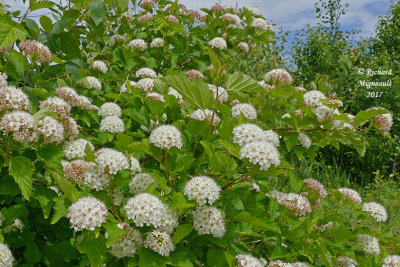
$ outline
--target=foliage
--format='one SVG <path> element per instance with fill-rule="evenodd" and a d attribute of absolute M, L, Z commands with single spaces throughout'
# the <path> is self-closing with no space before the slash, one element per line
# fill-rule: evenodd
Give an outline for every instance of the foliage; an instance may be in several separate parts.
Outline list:
<path fill-rule="evenodd" d="M 258 82 L 261 76 L 275 64 L 262 62 L 276 53 L 273 30 L 254 9 L 235 9 L 216 5 L 203 11 L 206 15 L 200 16 L 171 1 L 142 1 L 139 14 L 129 14 L 127 1 L 74 1 L 65 7 L 48 1 L 30 1 L 28 11 L 16 23 L 16 15 L 8 12 L 2 15 L 7 23 L 4 31 L 10 40 L 2 43 L 0 58 L 1 127 L 0 242 L 8 245 L 15 259 L 15 265 L 30 266 L 211 266 L 236 266 L 239 254 L 250 254 L 268 261 L 306 262 L 314 266 L 332 266 L 340 256 L 349 256 L 365 267 L 380 264 L 387 255 L 400 252 L 396 237 L 386 221 L 379 222 L 362 208 L 362 203 L 354 203 L 333 188 L 310 187 L 291 163 L 292 159 L 314 161 L 319 149 L 331 146 L 338 150 L 345 144 L 364 156 L 367 142 L 364 133 L 381 134 L 382 121 L 376 119 L 389 117 L 387 109 L 358 110 L 354 118 L 338 111 L 343 102 L 325 96 L 320 92 L 305 92 L 291 84 L 290 74 L 280 69 L 270 72 L 271 80 Z M 358 234 L 368 234 L 380 240 L 380 255 L 370 255 L 358 242 Z M 27 18 L 30 11 L 49 7 L 56 22 L 44 15 L 37 22 Z M 249 52 L 238 47 L 240 42 L 248 43 Z M 319 96 L 314 106 L 306 103 L 315 101 L 314 95 Z M 226 13 L 235 13 L 240 20 L 233 23 L 237 18 Z M 7 34 L 17 29 L 20 34 Z M 256 132 L 247 132 L 249 126 Z"/>

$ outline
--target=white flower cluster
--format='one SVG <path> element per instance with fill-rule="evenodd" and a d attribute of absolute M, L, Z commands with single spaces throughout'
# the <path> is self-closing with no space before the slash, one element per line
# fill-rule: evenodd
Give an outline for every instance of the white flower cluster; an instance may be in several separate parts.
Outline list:
<path fill-rule="evenodd" d="M 11 267 L 13 266 L 14 258 L 9 248 L 6 244 L 0 243 L 0 266 L 5 267 Z"/>
<path fill-rule="evenodd" d="M 14 110 L 18 110 L 29 111 L 31 105 L 28 96 L 20 89 L 13 86 L 3 86 L 5 87 L 0 87 L 0 110 L 4 109 L 10 111 Z"/>
<path fill-rule="evenodd" d="M 214 97 L 214 99 L 217 99 L 220 104 L 222 104 L 228 101 L 228 93 L 225 88 L 221 87 L 216 87 L 215 85 L 209 84 L 209 89 L 213 91 Z"/>
<path fill-rule="evenodd" d="M 130 190 L 133 194 L 137 194 L 143 192 L 147 189 L 149 185 L 156 182 L 152 176 L 150 174 L 146 173 L 139 173 L 134 176 L 129 184 Z"/>
<path fill-rule="evenodd" d="M 145 91 L 151 91 L 153 89 L 154 85 L 154 79 L 150 78 L 144 78 L 140 80 L 139 80 L 136 85 L 137 87 Z"/>
<path fill-rule="evenodd" d="M 120 133 L 124 132 L 125 128 L 124 127 L 124 123 L 121 118 L 120 118 L 116 116 L 108 116 L 104 118 L 103 118 L 100 123 L 100 131 L 104 132 L 115 133 Z"/>
<path fill-rule="evenodd" d="M 84 78 L 79 82 L 81 86 L 83 86 L 89 89 L 93 89 L 102 90 L 102 86 L 100 80 L 95 77 L 91 76 L 88 76 Z"/>
<path fill-rule="evenodd" d="M 6 73 L 0 72 L 0 88 L 6 87 L 7 86 L 7 82 L 8 76 Z"/>
<path fill-rule="evenodd" d="M 167 233 L 162 231 L 155 230 L 148 234 L 145 241 L 144 242 L 144 246 L 158 253 L 163 256 L 169 256 L 171 252 L 175 250 L 175 247 L 172 242 L 171 236 Z"/>
<path fill-rule="evenodd" d="M 136 252 L 136 250 L 142 246 L 143 242 L 141 235 L 139 231 L 135 229 L 131 229 L 128 234 L 124 236 L 119 239 L 111 246 L 111 250 L 110 252 L 113 256 L 118 258 L 120 259 L 126 257 L 133 257 Z M 119 226 L 121 229 L 120 225 Z"/>
<path fill-rule="evenodd" d="M 73 227 L 75 231 L 81 231 L 85 229 L 93 231 L 96 227 L 100 227 L 102 223 L 106 222 L 107 212 L 107 208 L 103 202 L 93 197 L 82 197 L 68 208 L 69 213 L 65 216 L 70 219 L 71 226 Z"/>
<path fill-rule="evenodd" d="M 293 193 L 288 193 L 283 196 L 278 202 L 283 205 L 289 208 L 290 210 L 295 211 L 295 215 L 297 216 L 301 216 L 312 212 L 311 207 L 309 200 L 305 197 L 301 195 Z"/>
<path fill-rule="evenodd" d="M 131 41 L 130 41 L 127 46 L 130 48 L 134 48 L 138 50 L 143 51 L 148 47 L 146 42 L 142 39 L 135 39 Z"/>
<path fill-rule="evenodd" d="M 256 119 L 257 117 L 257 112 L 253 105 L 249 103 L 241 103 L 234 105 L 232 108 L 232 116 L 235 117 L 240 117 L 238 116 L 242 113 L 246 118 L 247 119 L 251 120 L 252 119 Z"/>
<path fill-rule="evenodd" d="M 192 69 L 186 72 L 185 73 L 185 74 L 188 78 L 193 79 L 196 77 L 197 77 L 202 80 L 206 77 L 199 71 L 194 69 Z"/>
<path fill-rule="evenodd" d="M 340 256 L 335 262 L 335 267 L 356 267 L 358 264 L 355 260 L 349 257 L 345 256 Z"/>
<path fill-rule="evenodd" d="M 268 31 L 266 30 L 272 31 L 273 29 L 271 25 L 266 22 L 267 21 L 262 18 L 254 18 L 253 22 L 252 22 L 251 26 L 257 29 L 259 29 L 263 31 Z"/>
<path fill-rule="evenodd" d="M 91 142 L 84 139 L 76 139 L 76 140 L 68 142 L 65 146 L 64 149 L 64 156 L 68 159 L 80 158 L 84 158 L 85 157 L 85 153 L 86 145 L 90 145 L 89 146 L 93 151 L 94 149 L 94 147 L 92 143 Z"/>
<path fill-rule="evenodd" d="M 146 93 L 146 97 L 151 99 L 155 101 L 160 101 L 165 102 L 164 97 L 164 96 L 158 93 L 150 91 L 149 91 Z"/>
<path fill-rule="evenodd" d="M 352 202 L 357 203 L 361 203 L 362 201 L 362 199 L 358 192 L 353 189 L 348 188 L 344 187 L 343 188 L 339 188 L 338 191 L 345 197 L 351 200 Z"/>
<path fill-rule="evenodd" d="M 328 194 L 323 184 L 322 184 L 316 180 L 312 178 L 306 178 L 308 179 L 304 179 L 303 182 L 304 183 L 307 185 L 307 188 L 315 191 L 318 193 L 318 197 L 321 198 L 325 198 L 327 195 Z"/>
<path fill-rule="evenodd" d="M 400 265 L 400 256 L 396 255 L 390 255 L 386 257 L 385 256 L 382 267 L 399 267 Z"/>
<path fill-rule="evenodd" d="M 228 13 L 227 13 L 223 15 L 222 14 L 221 19 L 224 21 L 231 24 L 238 25 L 242 22 L 241 21 L 240 17 L 234 14 Z"/>
<path fill-rule="evenodd" d="M 47 116 L 46 117 L 42 119 L 39 123 L 40 126 L 38 130 L 40 134 L 44 135 L 44 142 L 47 143 L 51 143 L 53 142 L 60 143 L 63 141 L 64 135 L 64 128 L 63 124 L 51 117 Z"/>
<path fill-rule="evenodd" d="M 32 55 L 33 59 L 38 59 L 39 62 L 51 62 L 52 56 L 50 49 L 46 46 L 39 42 L 35 40 L 25 40 L 19 44 L 19 48 L 23 51 L 25 51 L 27 55 Z"/>
<path fill-rule="evenodd" d="M 138 20 L 139 23 L 144 23 L 149 22 L 153 20 L 153 16 L 150 14 L 144 14 L 140 16 Z"/>
<path fill-rule="evenodd" d="M 199 205 L 203 205 L 207 203 L 212 204 L 219 198 L 221 189 L 219 185 L 212 179 L 206 176 L 195 176 L 186 183 L 184 190 L 184 194 L 191 200 L 195 199 Z"/>
<path fill-rule="evenodd" d="M 210 41 L 208 43 L 211 48 L 215 48 L 223 50 L 227 49 L 227 44 L 225 40 L 223 38 L 219 37 L 216 37 L 214 38 Z"/>
<path fill-rule="evenodd" d="M 222 238 L 225 234 L 226 230 L 223 215 L 221 211 L 214 207 L 200 206 L 196 210 L 192 212 L 193 216 L 193 225 L 196 230 L 200 235 L 209 234 L 213 235 L 215 237 Z"/>
<path fill-rule="evenodd" d="M 389 113 L 385 114 L 378 115 L 372 118 L 371 121 L 373 124 L 377 125 L 384 135 L 388 134 L 393 124 L 393 118 L 391 114 Z M 385 108 L 380 108 L 374 107 L 370 109 L 383 109 Z M 369 108 L 368 110 L 370 110 Z"/>
<path fill-rule="evenodd" d="M 369 254 L 380 254 L 380 250 L 379 243 L 378 239 L 372 236 L 365 234 L 358 234 L 357 237 L 359 242 L 358 245 L 363 247 L 364 251 Z"/>
<path fill-rule="evenodd" d="M 254 16 L 259 16 L 261 15 L 260 10 L 256 7 L 250 7 L 249 10 L 252 14 Z"/>
<path fill-rule="evenodd" d="M 123 153 L 111 148 L 102 148 L 95 152 L 96 158 L 97 156 L 96 161 L 98 163 L 102 170 L 104 170 L 107 168 L 109 173 L 111 174 L 115 174 L 119 171 L 123 169 L 128 169 L 131 167 L 127 158 Z"/>
<path fill-rule="evenodd" d="M 337 114 L 338 115 L 340 114 L 338 110 L 337 109 L 333 109 L 327 106 L 323 105 L 320 105 L 314 109 L 314 113 L 316 114 L 317 118 L 319 121 L 330 120 L 332 119 L 333 114 Z"/>
<path fill-rule="evenodd" d="M 112 133 L 124 132 L 124 123 L 120 117 L 121 115 L 121 109 L 117 104 L 109 102 L 107 102 L 102 105 L 99 110 L 99 116 L 102 116 L 103 118 L 100 123 L 100 131 Z"/>
<path fill-rule="evenodd" d="M 82 184 L 83 182 L 83 177 L 85 172 L 86 166 L 86 162 L 83 160 L 78 159 L 80 160 L 74 160 L 70 162 L 62 160 L 61 163 L 63 167 L 64 173 L 64 177 L 74 182 L 75 183 Z"/>
<path fill-rule="evenodd" d="M 4 115 L 1 119 L 0 124 L 0 130 L 4 131 L 3 132 L 5 136 L 12 132 L 12 134 L 14 141 L 19 142 L 24 145 L 30 142 L 36 141 L 38 137 L 36 121 L 32 115 L 26 112 L 22 111 L 14 111 Z"/>
<path fill-rule="evenodd" d="M 39 107 L 40 109 L 44 109 L 48 107 L 50 111 L 54 112 L 58 115 L 63 119 L 69 118 L 70 117 L 70 113 L 71 107 L 64 99 L 57 97 L 50 97 L 40 103 Z"/>
<path fill-rule="evenodd" d="M 163 203 L 157 197 L 147 193 L 142 193 L 130 198 L 124 207 L 124 209 L 128 218 L 134 221 L 137 226 L 142 227 L 143 225 L 152 226 L 156 228 L 163 227 L 167 227 L 171 225 L 176 225 L 177 218 L 169 214 L 168 206 Z"/>
<path fill-rule="evenodd" d="M 135 157 L 131 156 L 130 159 L 130 170 L 133 172 L 130 174 L 135 174 L 141 172 L 142 170 L 139 162 Z"/>
<path fill-rule="evenodd" d="M 256 140 L 260 136 L 263 131 L 260 127 L 254 124 L 246 123 L 235 127 L 233 130 L 233 141 L 241 146 L 247 145 L 246 144 Z"/>
<path fill-rule="evenodd" d="M 293 79 L 292 77 L 286 70 L 282 69 L 274 69 L 270 71 L 265 75 L 265 81 L 273 81 L 271 82 L 275 85 L 279 85 L 284 86 L 290 85 L 293 83 Z"/>
<path fill-rule="evenodd" d="M 3 229 L 0 230 L 0 233 L 7 234 L 13 233 L 18 231 L 21 232 L 25 226 L 22 221 L 18 218 L 16 218 L 13 224 L 9 225 Z M 0 256 L 1 258 L 1 253 Z M 1 264 L 1 259 L 0 262 Z"/>
<path fill-rule="evenodd" d="M 235 127 L 233 130 L 233 141 L 241 146 L 243 146 L 254 141 L 264 142 L 271 143 L 273 146 L 278 147 L 280 142 L 279 137 L 274 131 L 270 130 L 265 131 L 255 124 L 246 123 Z"/>
<path fill-rule="evenodd" d="M 126 86 L 126 82 L 124 82 L 121 87 L 120 89 L 120 93 L 123 93 L 128 91 L 128 88 Z M 134 81 L 127 81 L 128 84 L 129 82 L 130 87 L 133 88 L 137 87 L 137 83 Z"/>
<path fill-rule="evenodd" d="M 106 63 L 100 60 L 97 60 L 93 62 L 91 66 L 92 69 L 98 70 L 104 73 L 106 73 L 108 71 L 108 67 L 107 67 Z"/>
<path fill-rule="evenodd" d="M 165 43 L 163 39 L 161 38 L 155 38 L 155 40 L 154 38 L 150 44 L 150 47 L 153 48 L 155 48 L 164 47 Z"/>
<path fill-rule="evenodd" d="M 84 184 L 97 191 L 102 190 L 108 186 L 111 180 L 111 175 L 107 174 L 103 168 L 99 165 L 96 164 L 92 162 L 83 162 L 86 164 L 84 165 L 83 180 Z"/>
<path fill-rule="evenodd" d="M 205 109 L 206 110 L 196 109 L 190 116 L 190 118 L 202 121 L 206 121 L 211 122 L 211 120 L 213 124 L 217 124 L 221 121 L 217 114 L 212 111 L 213 110 Z"/>
<path fill-rule="evenodd" d="M 168 149 L 172 148 L 174 146 L 180 149 L 182 148 L 182 137 L 180 132 L 175 126 L 171 125 L 163 125 L 154 129 L 151 133 L 149 138 L 150 142 L 151 143 L 160 148 L 163 149 L 167 148 Z"/>
<path fill-rule="evenodd" d="M 362 210 L 365 212 L 367 212 L 379 222 L 385 222 L 387 219 L 388 218 L 386 209 L 385 208 L 385 207 L 378 203 L 374 202 L 363 203 Z"/>
<path fill-rule="evenodd" d="M 264 267 L 266 264 L 267 263 L 265 259 L 261 258 L 257 258 L 251 255 L 247 254 L 238 254 L 236 257 L 236 258 L 238 265 L 236 266 L 241 267 Z"/>
<path fill-rule="evenodd" d="M 142 68 L 137 71 L 136 72 L 135 74 L 137 78 L 153 78 L 153 79 L 157 78 L 157 74 L 153 69 L 145 67 L 146 68 Z"/>
<path fill-rule="evenodd" d="M 118 43 L 122 42 L 126 40 L 126 37 L 122 36 L 118 34 L 114 34 L 116 35 L 111 36 L 108 42 L 109 47 L 110 46 L 114 46 L 117 42 Z"/>
<path fill-rule="evenodd" d="M 311 146 L 312 142 L 310 138 L 305 134 L 303 133 L 299 133 L 298 140 L 302 147 L 303 147 L 307 149 Z"/>
<path fill-rule="evenodd" d="M 120 117 L 121 115 L 121 108 L 116 104 L 111 102 L 110 102 L 103 103 L 98 112 L 99 116 L 104 117 L 111 116 L 115 116 Z"/>
<path fill-rule="evenodd" d="M 97 106 L 93 105 L 90 99 L 84 96 L 78 94 L 73 88 L 68 87 L 64 86 L 66 87 L 60 87 L 56 89 L 56 92 L 59 97 L 64 99 L 70 106 L 76 106 L 84 109 L 91 110 L 97 110 L 98 108 Z"/>
<path fill-rule="evenodd" d="M 312 90 L 307 92 L 303 95 L 304 103 L 307 106 L 316 107 L 321 105 L 322 103 L 319 101 L 322 99 L 326 99 L 326 96 L 321 92 L 317 90 Z"/>
<path fill-rule="evenodd" d="M 241 42 L 238 44 L 238 48 L 243 52 L 247 54 L 249 51 L 249 45 L 245 42 Z"/>

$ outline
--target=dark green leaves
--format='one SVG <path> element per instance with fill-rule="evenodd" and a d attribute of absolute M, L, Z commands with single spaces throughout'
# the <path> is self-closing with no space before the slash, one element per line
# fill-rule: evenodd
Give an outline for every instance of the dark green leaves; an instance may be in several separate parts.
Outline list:
<path fill-rule="evenodd" d="M 196 78 L 193 81 L 182 75 L 178 76 L 168 76 L 163 78 L 162 81 L 166 83 L 180 93 L 185 101 L 191 105 L 197 108 L 202 109 L 210 108 L 213 103 L 213 94 L 206 83 Z"/>
<path fill-rule="evenodd" d="M 32 187 L 32 176 L 34 169 L 34 167 L 30 159 L 27 158 L 22 156 L 16 156 L 18 157 L 11 158 L 9 166 L 9 171 L 12 176 L 13 176 L 15 181 L 19 186 L 24 197 L 28 200 L 31 193 Z"/>
<path fill-rule="evenodd" d="M 105 4 L 101 1 L 97 0 L 98 1 L 91 2 L 89 6 L 89 12 L 91 17 L 96 25 L 100 24 L 103 20 L 105 14 L 106 8 Z"/>
<path fill-rule="evenodd" d="M 180 224 L 176 229 L 173 236 L 172 237 L 173 244 L 175 244 L 175 245 L 181 241 L 184 238 L 190 234 L 193 229 L 191 225 L 189 224 Z"/>
<path fill-rule="evenodd" d="M 280 229 L 279 226 L 274 223 L 268 223 L 264 220 L 251 215 L 249 212 L 244 211 L 236 215 L 233 219 L 235 221 L 244 222 L 249 223 L 255 226 L 265 230 L 277 233 L 280 233 Z"/>

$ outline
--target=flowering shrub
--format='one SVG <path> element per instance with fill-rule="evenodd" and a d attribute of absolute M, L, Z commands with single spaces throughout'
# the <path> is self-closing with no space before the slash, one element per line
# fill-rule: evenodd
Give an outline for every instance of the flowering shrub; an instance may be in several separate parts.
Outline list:
<path fill-rule="evenodd" d="M 328 266 L 393 266 L 398 260 L 399 247 L 385 222 L 389 215 L 380 203 L 364 203 L 356 191 L 348 188 L 326 188 L 312 177 L 302 181 L 289 162 L 294 157 L 313 161 L 318 148 L 331 145 L 339 149 L 342 143 L 351 144 L 362 157 L 365 152 L 365 142 L 359 132 L 373 128 L 386 134 L 390 133 L 391 117 L 389 110 L 374 107 L 354 115 L 340 112 L 341 103 L 318 91 L 298 90 L 290 73 L 280 68 L 270 69 L 260 82 L 232 59 L 241 56 L 257 56 L 260 51 L 268 55 L 274 36 L 273 29 L 255 8 L 234 9 L 217 4 L 200 14 L 172 1 L 141 1 L 139 14 L 129 14 L 126 1 L 104 2 L 96 0 L 62 7 L 49 1 L 31 1 L 28 12 L 41 8 L 57 8 L 55 24 L 43 15 L 39 25 L 25 16 L 21 23 L 13 22 L 11 13 L 3 13 L 1 21 L 19 34 L 5 34 L 1 47 L 10 46 L 0 54 L 0 103 L 1 159 L 0 264 L 6 266 L 20 265 L 31 266 Z"/>

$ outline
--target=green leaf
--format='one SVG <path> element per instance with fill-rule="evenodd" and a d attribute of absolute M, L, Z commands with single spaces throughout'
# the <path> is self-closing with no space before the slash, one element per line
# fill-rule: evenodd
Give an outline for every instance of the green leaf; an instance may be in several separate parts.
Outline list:
<path fill-rule="evenodd" d="M 54 203 L 53 210 L 54 208 L 54 212 L 53 216 L 51 220 L 51 224 L 55 224 L 56 223 L 68 213 L 68 208 L 71 203 L 65 196 L 59 196 L 53 199 Z"/>
<path fill-rule="evenodd" d="M 42 254 L 37 245 L 33 241 L 28 243 L 25 250 L 23 254 L 26 260 L 27 259 L 29 262 L 34 263 L 38 263 L 40 260 L 42 256 Z"/>
<path fill-rule="evenodd" d="M 25 157 L 22 156 L 19 156 L 11 158 L 9 165 L 9 171 L 12 176 L 13 176 L 15 181 L 19 186 L 24 197 L 28 200 L 31 193 L 32 187 L 32 176 L 33 172 L 35 169 L 31 160 Z"/>
<path fill-rule="evenodd" d="M 41 187 L 38 187 L 35 191 L 34 198 L 38 200 L 41 206 L 43 211 L 44 219 L 46 219 L 49 217 L 53 204 L 52 200 L 56 195 L 56 194 L 53 190 Z"/>
<path fill-rule="evenodd" d="M 289 184 L 291 191 L 295 191 L 294 192 L 299 194 L 301 191 L 303 186 L 303 182 L 302 181 L 299 177 L 297 173 L 295 171 L 289 170 L 288 174 L 289 176 Z"/>
<path fill-rule="evenodd" d="M 29 7 L 30 11 L 32 11 L 45 8 L 53 8 L 55 5 L 56 4 L 51 1 L 47 0 L 35 1 L 37 0 L 30 0 Z"/>
<path fill-rule="evenodd" d="M 55 34 L 61 32 L 59 31 L 63 31 L 65 27 L 72 19 L 68 17 L 63 17 L 55 23 L 52 28 L 51 33 Z M 68 35 L 71 37 L 73 37 L 70 34 Z"/>
<path fill-rule="evenodd" d="M 225 257 L 224 256 L 224 250 L 220 248 L 212 248 L 208 250 L 207 255 L 207 259 L 206 266 L 209 267 L 217 267 L 228 266 L 228 264 Z"/>
<path fill-rule="evenodd" d="M 125 12 L 128 8 L 129 0 L 117 0 L 118 5 L 121 10 L 121 12 Z"/>
<path fill-rule="evenodd" d="M 375 116 L 388 113 L 388 111 L 384 109 L 370 109 L 372 110 L 364 111 L 360 111 L 354 118 L 354 124 L 356 127 L 359 126 L 363 125 L 365 123 L 370 119 Z"/>
<path fill-rule="evenodd" d="M 197 78 L 192 81 L 186 77 L 182 75 L 178 76 L 169 76 L 162 78 L 162 81 L 166 83 L 173 88 L 179 92 L 182 96 L 183 100 L 184 100 L 191 105 L 197 108 L 202 109 L 210 108 L 213 103 L 213 94 L 206 83 L 202 81 Z"/>
<path fill-rule="evenodd" d="M 194 206 L 195 205 L 193 202 L 189 202 L 185 196 L 182 192 L 179 192 L 175 193 L 171 201 L 171 203 L 169 207 L 169 209 L 179 209 L 190 208 Z"/>
<path fill-rule="evenodd" d="M 160 254 L 156 253 L 149 249 L 142 247 L 138 250 L 139 260 L 139 266 L 152 267 L 161 267 L 166 266 L 166 258 L 161 256 Z"/>
<path fill-rule="evenodd" d="M 53 26 L 52 21 L 51 19 L 46 16 L 41 16 L 39 22 L 40 20 L 40 23 L 42 27 L 46 32 L 50 33 L 52 29 Z"/>
<path fill-rule="evenodd" d="M 180 224 L 176 229 L 172 237 L 173 244 L 175 245 L 181 241 L 184 238 L 190 234 L 193 229 L 191 225 L 189 224 Z"/>
<path fill-rule="evenodd" d="M 75 202 L 82 196 L 82 193 L 76 189 L 74 185 L 69 181 L 63 177 L 63 176 L 60 172 L 52 170 L 48 170 L 48 171 L 54 179 L 61 189 L 65 195 L 70 201 L 74 203 Z"/>
<path fill-rule="evenodd" d="M 46 107 L 42 109 L 41 109 L 33 115 L 34 118 L 37 124 L 38 123 L 50 113 L 50 107 L 48 107 L 50 106 Z"/>
<path fill-rule="evenodd" d="M 22 41 L 26 40 L 25 39 L 28 35 L 27 31 L 20 25 L 11 20 L 11 18 L 3 16 L 1 17 L 0 18 L 0 48 L 2 48 L 10 45 L 16 41 L 18 40 Z"/>
<path fill-rule="evenodd" d="M 230 154 L 237 158 L 240 158 L 239 154 L 240 150 L 241 149 L 239 145 L 233 143 L 233 142 L 226 140 L 224 140 L 220 139 L 219 142 Z"/>
<path fill-rule="evenodd" d="M 88 144 L 87 143 L 84 151 L 85 153 L 85 160 L 88 161 L 92 162 L 97 163 L 96 161 L 96 157 L 90 145 Z"/>
<path fill-rule="evenodd" d="M 251 215 L 249 212 L 243 211 L 236 215 L 233 219 L 235 221 L 246 222 L 265 230 L 277 233 L 279 233 L 281 232 L 279 226 L 271 222 L 266 222 L 266 220 L 263 220 Z"/>
<path fill-rule="evenodd" d="M 111 247 L 116 241 L 127 233 L 126 231 L 118 227 L 116 223 L 108 222 L 107 222 L 103 224 L 108 234 L 107 240 L 106 243 L 107 248 Z"/>
<path fill-rule="evenodd" d="M 95 234 L 93 231 L 88 231 L 87 233 L 86 231 L 84 238 L 79 245 L 79 252 L 87 254 L 88 257 L 92 267 L 102 267 L 104 262 L 105 262 L 107 250 L 106 245 L 106 239 L 103 235 L 99 235 L 96 239 Z"/>
<path fill-rule="evenodd" d="M 240 72 L 236 72 L 228 76 L 228 78 L 226 84 L 226 89 L 230 91 L 236 91 L 253 93 L 256 92 L 265 92 L 265 90 L 254 80 L 248 76 L 244 76 L 244 74 Z"/>
<path fill-rule="evenodd" d="M 106 7 L 105 4 L 101 1 L 98 0 L 91 2 L 89 6 L 89 13 L 95 24 L 96 25 L 100 24 L 103 20 L 106 11 Z"/>
<path fill-rule="evenodd" d="M 219 72 L 220 69 L 222 65 L 220 61 L 213 50 L 210 48 L 208 48 L 208 53 L 212 64 L 214 68 L 215 72 Z"/>

